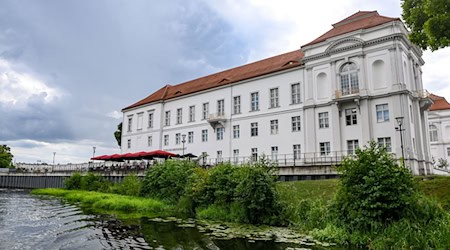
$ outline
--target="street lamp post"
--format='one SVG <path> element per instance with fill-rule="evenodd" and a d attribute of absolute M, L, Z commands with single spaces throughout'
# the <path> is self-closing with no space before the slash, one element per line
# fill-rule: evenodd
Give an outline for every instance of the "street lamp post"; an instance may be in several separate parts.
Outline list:
<path fill-rule="evenodd" d="M 403 127 L 402 129 L 404 117 L 398 117 L 394 118 L 396 119 L 398 125 L 399 126 L 395 128 L 397 132 L 398 130 L 400 134 L 401 145 L 402 157 L 402 161 L 403 167 L 406 167 L 405 164 L 404 150 L 403 139 L 403 131 L 405 131 L 405 129 Z"/>
<path fill-rule="evenodd" d="M 183 154 L 182 152 L 184 158 L 184 151 L 185 147 L 184 147 L 186 142 L 185 137 L 186 139 L 186 135 L 184 133 L 182 136 L 182 143 L 183 147 L 182 150 Z"/>
<path fill-rule="evenodd" d="M 56 152 L 53 152 L 53 160 L 52 169 L 52 173 L 54 170 L 55 162 L 55 158 Z"/>
<path fill-rule="evenodd" d="M 93 154 L 92 158 L 96 157 L 95 156 L 96 148 L 97 147 L 93 146 Z"/>

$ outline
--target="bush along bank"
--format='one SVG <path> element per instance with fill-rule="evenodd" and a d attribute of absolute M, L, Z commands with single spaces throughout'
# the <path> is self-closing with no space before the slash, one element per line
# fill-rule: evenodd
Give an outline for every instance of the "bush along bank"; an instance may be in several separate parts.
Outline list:
<path fill-rule="evenodd" d="M 450 223 L 449 214 L 435 201 L 419 192 L 409 171 L 396 163 L 395 159 L 382 148 L 373 142 L 365 148 L 357 150 L 355 155 L 344 160 L 338 170 L 342 177 L 337 181 L 322 182 L 315 191 L 304 185 L 298 189 L 289 189 L 283 188 L 287 183 L 276 183 L 272 165 L 263 158 L 255 164 L 244 166 L 235 166 L 228 164 L 222 164 L 210 169 L 203 169 L 188 161 L 168 161 L 149 170 L 141 182 L 136 176 L 127 177 L 121 184 L 110 184 L 101 177 L 92 175 L 83 176 L 75 174 L 66 181 L 66 189 L 78 189 L 113 193 L 123 197 L 146 199 L 159 202 L 164 205 L 150 212 L 159 214 L 193 217 L 204 219 L 244 223 L 291 226 L 312 235 L 318 240 L 337 243 L 345 247 L 360 247 L 374 249 L 446 249 L 450 248 Z M 123 206 L 109 206 L 114 209 L 120 209 L 125 212 L 130 208 L 139 211 L 137 204 Z M 324 190 L 331 190 L 337 185 L 334 197 Z M 98 196 L 95 200 L 102 200 L 103 196 Z"/>

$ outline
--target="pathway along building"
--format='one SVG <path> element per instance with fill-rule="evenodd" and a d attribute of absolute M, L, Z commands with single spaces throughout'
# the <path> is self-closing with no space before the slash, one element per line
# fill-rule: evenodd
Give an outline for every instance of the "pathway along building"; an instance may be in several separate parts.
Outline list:
<path fill-rule="evenodd" d="M 421 58 L 422 52 L 407 39 L 408 32 L 400 19 L 381 16 L 375 11 L 360 11 L 333 25 L 331 30 L 297 50 L 176 85 L 166 85 L 151 95 L 123 109 L 122 153 L 160 149 L 178 153 L 207 154 L 206 165 L 227 159 L 237 163 L 252 160 L 263 154 L 283 165 L 332 164 L 373 139 L 384 145 L 400 158 L 402 154 L 400 132 L 396 130 L 397 125 L 396 117 L 404 117 L 402 138 L 406 165 L 416 174 L 430 174 L 431 162 L 428 132 L 427 109 L 432 102 L 424 92 L 420 67 L 425 63 Z"/>

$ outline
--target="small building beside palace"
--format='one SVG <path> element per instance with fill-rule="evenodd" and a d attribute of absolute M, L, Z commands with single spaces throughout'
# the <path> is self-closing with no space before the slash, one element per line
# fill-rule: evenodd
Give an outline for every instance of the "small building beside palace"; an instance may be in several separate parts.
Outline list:
<path fill-rule="evenodd" d="M 445 160 L 450 164 L 450 105 L 447 100 L 443 97 L 431 94 L 430 97 L 435 102 L 431 106 L 429 110 L 429 129 L 432 159 L 436 166 L 439 166 L 441 160 Z M 450 166 L 447 167 L 450 169 Z"/>
<path fill-rule="evenodd" d="M 332 25 L 331 30 L 297 50 L 175 85 L 167 85 L 143 99 L 123 109 L 122 153 L 160 149 L 180 154 L 203 155 L 202 163 L 213 164 L 223 161 L 230 161 L 237 164 L 254 160 L 264 155 L 280 166 L 318 164 L 332 164 L 373 140 L 383 145 L 398 158 L 402 157 L 402 148 L 406 166 L 415 174 L 430 174 L 432 170 L 428 128 L 428 109 L 432 102 L 423 88 L 421 67 L 424 63 L 421 50 L 408 40 L 408 32 L 400 19 L 382 16 L 376 11 L 360 11 Z M 397 117 L 403 117 L 400 132 Z"/>

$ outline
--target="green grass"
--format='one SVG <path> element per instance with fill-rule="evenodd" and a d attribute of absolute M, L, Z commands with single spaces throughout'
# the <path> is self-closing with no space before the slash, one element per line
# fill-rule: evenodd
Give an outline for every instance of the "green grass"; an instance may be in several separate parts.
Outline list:
<path fill-rule="evenodd" d="M 324 202 L 331 200 L 334 196 L 337 187 L 338 181 L 337 179 L 328 179 L 326 180 L 311 180 L 303 181 L 281 182 L 277 183 L 277 190 L 279 194 L 282 201 L 291 202 L 297 202 L 301 200 L 310 199 L 318 199 Z"/>
<path fill-rule="evenodd" d="M 420 190 L 425 194 L 434 198 L 442 205 L 445 210 L 450 210 L 450 177 L 446 176 L 434 176 L 429 178 L 423 179 L 425 178 L 417 178 L 417 183 Z"/>
<path fill-rule="evenodd" d="M 36 189 L 32 191 L 32 194 L 39 195 L 49 195 L 59 197 L 61 197 L 70 202 L 78 202 L 82 205 L 98 210 L 113 212 L 113 214 L 133 214 L 135 218 L 145 216 L 149 217 L 162 216 L 169 216 L 174 215 L 174 207 L 154 199 L 131 196 L 126 196 L 122 195 L 78 190 L 71 190 L 48 188 L 50 189 Z"/>

